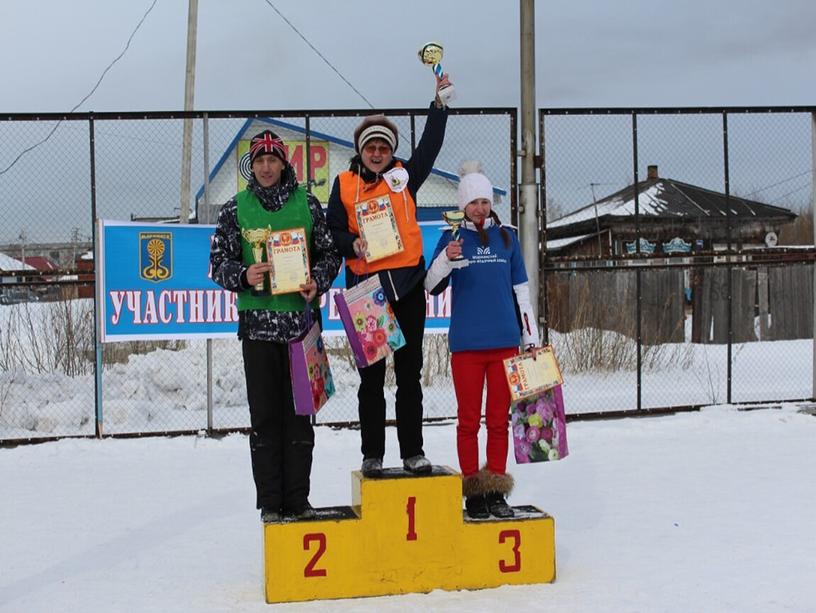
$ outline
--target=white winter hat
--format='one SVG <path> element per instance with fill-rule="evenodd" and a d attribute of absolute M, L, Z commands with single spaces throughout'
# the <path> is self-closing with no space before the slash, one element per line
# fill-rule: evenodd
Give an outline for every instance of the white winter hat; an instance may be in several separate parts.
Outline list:
<path fill-rule="evenodd" d="M 484 198 L 493 203 L 493 187 L 490 181 L 481 171 L 481 164 L 477 161 L 468 161 L 462 163 L 459 173 L 461 178 L 459 183 L 457 192 L 458 198 L 458 208 L 463 211 L 467 205 L 475 200 Z"/>

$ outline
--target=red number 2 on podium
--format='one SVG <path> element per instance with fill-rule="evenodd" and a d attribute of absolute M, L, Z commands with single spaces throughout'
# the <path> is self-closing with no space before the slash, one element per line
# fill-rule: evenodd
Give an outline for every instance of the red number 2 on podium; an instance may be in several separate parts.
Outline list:
<path fill-rule="evenodd" d="M 326 569 L 315 569 L 316 564 L 326 550 L 326 537 L 325 533 L 313 533 L 309 534 L 305 534 L 303 538 L 303 547 L 304 551 L 309 551 L 312 542 L 317 542 L 318 546 L 317 550 L 304 569 L 304 577 L 325 577 L 327 573 Z"/>

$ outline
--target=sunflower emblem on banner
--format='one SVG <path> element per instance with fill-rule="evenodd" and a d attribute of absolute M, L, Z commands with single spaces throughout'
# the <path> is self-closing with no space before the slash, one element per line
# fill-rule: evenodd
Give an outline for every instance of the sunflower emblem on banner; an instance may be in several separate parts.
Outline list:
<path fill-rule="evenodd" d="M 173 270 L 172 251 L 172 234 L 168 232 L 139 232 L 139 272 L 142 279 L 157 283 L 171 278 Z"/>

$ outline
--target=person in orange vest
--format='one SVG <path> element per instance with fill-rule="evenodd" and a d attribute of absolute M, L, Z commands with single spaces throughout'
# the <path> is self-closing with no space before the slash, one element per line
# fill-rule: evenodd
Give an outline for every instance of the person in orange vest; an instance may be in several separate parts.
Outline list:
<path fill-rule="evenodd" d="M 435 100 L 431 103 L 422 136 L 414 152 L 406 162 L 394 158 L 399 142 L 398 127 L 382 114 L 366 117 L 354 131 L 354 143 L 357 154 L 352 158 L 349 169 L 339 174 L 334 183 L 327 207 L 327 221 L 337 247 L 346 262 L 345 278 L 348 289 L 374 274 L 378 275 L 387 299 L 393 310 L 406 341 L 406 345 L 394 352 L 394 371 L 397 385 L 395 407 L 400 454 L 405 470 L 420 474 L 431 473 L 432 465 L 423 452 L 422 419 L 423 415 L 421 379 L 426 302 L 423 284 L 425 273 L 421 232 L 416 219 L 416 194 L 430 173 L 443 143 L 448 114 L 446 107 L 439 97 L 439 90 L 450 84 L 447 74 L 437 77 Z M 379 476 L 382 472 L 385 449 L 385 360 L 381 360 L 359 371 L 358 408 L 361 428 L 362 474 L 368 477 Z M 387 196 L 397 227 L 403 248 L 400 252 L 369 262 L 365 260 L 366 244 L 360 235 L 355 213 L 355 204 Z"/>

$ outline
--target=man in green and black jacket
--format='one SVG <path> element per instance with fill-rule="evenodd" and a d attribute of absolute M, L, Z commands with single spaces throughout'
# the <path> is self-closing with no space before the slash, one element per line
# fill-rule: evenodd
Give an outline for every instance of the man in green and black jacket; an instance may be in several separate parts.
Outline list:
<path fill-rule="evenodd" d="M 310 304 L 314 319 L 319 320 L 318 297 L 329 289 L 338 272 L 341 261 L 318 200 L 298 184 L 293 167 L 288 161 L 283 140 L 267 129 L 251 139 L 250 148 L 252 174 L 246 188 L 222 206 L 217 221 L 210 257 L 213 280 L 225 289 L 236 292 L 239 315 L 238 336 L 241 340 L 251 422 L 250 445 L 253 475 L 257 494 L 256 502 L 264 522 L 277 521 L 284 515 L 302 518 L 313 516 L 314 512 L 308 500 L 314 435 L 310 417 L 295 415 L 289 368 L 288 342 L 306 331 L 306 303 Z M 311 280 L 297 293 L 275 295 L 253 292 L 252 287 L 263 282 L 271 268 L 268 262 L 256 263 L 247 237 L 254 229 L 283 230 L 297 227 L 306 229 Z"/>

